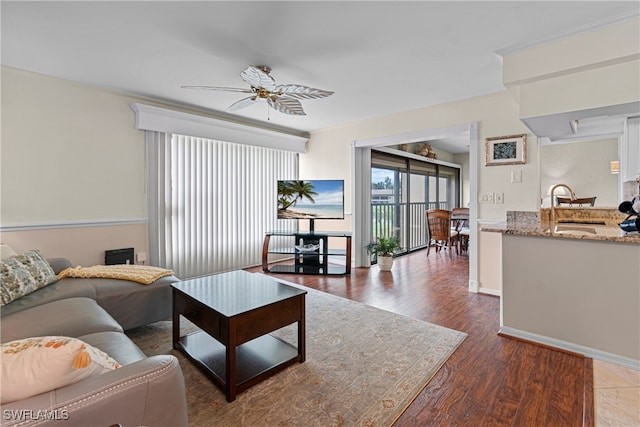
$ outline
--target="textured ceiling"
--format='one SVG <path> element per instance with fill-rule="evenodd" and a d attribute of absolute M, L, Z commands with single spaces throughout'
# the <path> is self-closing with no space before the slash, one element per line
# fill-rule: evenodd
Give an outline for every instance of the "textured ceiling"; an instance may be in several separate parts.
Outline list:
<path fill-rule="evenodd" d="M 640 10 L 639 2 L 584 1 L 556 2 L 423 2 L 267 2 L 153 2 L 21 2 L 1 1 L 2 64 L 8 66 L 116 90 L 215 111 L 223 111 L 244 94 L 180 89 L 180 85 L 246 86 L 239 74 L 248 65 L 268 64 L 277 83 L 295 83 L 335 91 L 334 95 L 324 99 L 301 101 L 308 115 L 303 117 L 289 116 L 270 110 L 263 101 L 237 112 L 239 116 L 305 131 L 323 129 L 359 120 L 504 90 L 499 50 L 527 44 Z"/>

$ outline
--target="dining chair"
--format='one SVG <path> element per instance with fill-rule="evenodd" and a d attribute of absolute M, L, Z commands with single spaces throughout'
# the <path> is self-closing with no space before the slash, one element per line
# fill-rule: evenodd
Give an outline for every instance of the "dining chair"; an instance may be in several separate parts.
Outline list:
<path fill-rule="evenodd" d="M 469 208 L 461 207 L 452 209 L 452 222 L 454 225 L 454 229 L 457 233 L 458 253 L 462 254 L 464 252 L 468 252 L 469 235 L 470 237 L 469 226 Z"/>
<path fill-rule="evenodd" d="M 457 239 L 458 233 L 456 230 L 452 230 L 451 225 L 451 211 L 438 209 L 433 209 L 426 212 L 427 225 L 429 233 L 427 251 L 427 255 L 428 257 L 432 245 L 436 245 L 436 253 L 442 248 L 449 248 L 449 255 L 451 255 L 451 249 L 454 245 L 458 255 L 458 246 L 454 244 Z"/>
<path fill-rule="evenodd" d="M 577 205 L 581 207 L 584 205 L 588 205 L 592 207 L 595 205 L 596 196 L 592 197 L 588 197 L 572 199 L 568 197 L 564 197 L 556 196 L 556 206 L 560 206 L 564 204 L 572 206 L 573 205 Z"/>

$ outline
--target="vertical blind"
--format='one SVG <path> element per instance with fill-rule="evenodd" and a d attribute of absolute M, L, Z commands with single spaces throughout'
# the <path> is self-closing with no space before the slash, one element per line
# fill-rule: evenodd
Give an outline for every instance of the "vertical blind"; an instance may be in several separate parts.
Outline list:
<path fill-rule="evenodd" d="M 293 152 L 181 135 L 147 131 L 147 153 L 149 198 L 150 260 L 152 264 L 172 269 L 179 278 L 188 278 L 260 264 L 264 232 L 274 229 L 295 229 L 295 221 L 277 220 L 277 179 L 297 179 L 298 167 L 298 154 Z"/>

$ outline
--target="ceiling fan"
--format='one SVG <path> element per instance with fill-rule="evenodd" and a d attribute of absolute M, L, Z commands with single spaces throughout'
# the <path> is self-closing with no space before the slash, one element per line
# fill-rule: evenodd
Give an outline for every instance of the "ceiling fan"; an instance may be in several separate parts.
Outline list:
<path fill-rule="evenodd" d="M 240 73 L 242 79 L 250 85 L 250 89 L 208 86 L 181 86 L 182 88 L 193 89 L 218 90 L 245 93 L 251 94 L 251 96 L 241 99 L 228 107 L 229 111 L 236 111 L 252 104 L 259 99 L 265 99 L 270 107 L 284 114 L 297 115 L 306 115 L 299 100 L 302 99 L 314 99 L 323 98 L 332 95 L 334 92 L 294 84 L 276 85 L 274 78 L 270 76 L 271 68 L 267 66 L 261 65 L 259 66 L 250 66 Z"/>

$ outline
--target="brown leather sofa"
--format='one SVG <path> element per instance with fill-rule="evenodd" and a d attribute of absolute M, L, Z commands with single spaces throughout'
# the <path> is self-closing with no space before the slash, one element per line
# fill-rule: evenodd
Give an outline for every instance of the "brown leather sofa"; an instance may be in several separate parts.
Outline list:
<path fill-rule="evenodd" d="M 171 317 L 171 291 L 170 284 L 178 280 L 175 276 L 166 276 L 149 285 L 142 285 L 124 280 L 65 278 L 3 306 L 0 312 L 0 339 L 3 343 L 29 337 L 59 335 L 77 338 L 105 352 L 120 364 L 120 368 L 32 397 L 2 404 L 1 426 L 21 425 L 64 426 L 165 426 L 178 427 L 188 425 L 184 378 L 177 358 L 171 355 L 147 357 L 125 334 L 125 330 Z M 72 265 L 66 259 L 48 260 L 56 273 Z M 45 419 L 34 416 L 43 413 L 58 415 Z"/>

